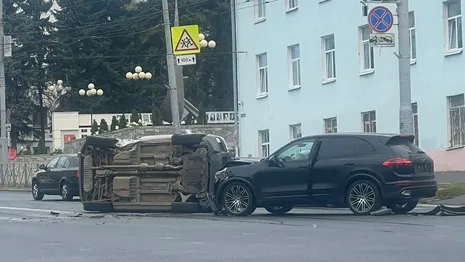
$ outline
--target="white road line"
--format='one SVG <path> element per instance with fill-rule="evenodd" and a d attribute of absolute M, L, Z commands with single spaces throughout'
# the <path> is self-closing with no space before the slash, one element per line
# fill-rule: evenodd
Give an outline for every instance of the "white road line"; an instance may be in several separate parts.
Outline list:
<path fill-rule="evenodd" d="M 19 211 L 36 212 L 41 212 L 41 213 L 45 212 L 47 213 L 54 212 L 62 214 L 75 214 L 79 212 L 65 211 L 50 210 L 40 209 L 25 208 L 19 207 L 12 207 L 0 206 L 0 210 L 6 210 Z"/>

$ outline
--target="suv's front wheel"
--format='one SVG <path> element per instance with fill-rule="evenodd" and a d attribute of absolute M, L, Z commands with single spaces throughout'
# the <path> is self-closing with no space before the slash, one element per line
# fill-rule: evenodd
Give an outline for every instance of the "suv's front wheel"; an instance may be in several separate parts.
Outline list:
<path fill-rule="evenodd" d="M 222 205 L 226 213 L 230 215 L 237 216 L 247 216 L 251 214 L 255 211 L 256 207 L 255 200 L 252 192 L 247 185 L 241 182 L 232 182 L 231 184 L 227 185 L 223 192 L 222 199 Z"/>
<path fill-rule="evenodd" d="M 346 195 L 347 204 L 351 211 L 356 215 L 368 215 L 372 212 L 379 210 L 382 206 L 381 194 L 378 188 L 375 184 L 370 181 L 366 180 L 360 180 L 354 182 L 348 189 Z"/>

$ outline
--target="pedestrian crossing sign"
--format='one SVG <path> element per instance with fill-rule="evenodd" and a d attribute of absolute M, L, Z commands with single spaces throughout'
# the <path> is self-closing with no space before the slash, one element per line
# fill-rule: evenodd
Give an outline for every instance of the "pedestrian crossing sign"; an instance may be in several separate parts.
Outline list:
<path fill-rule="evenodd" d="M 171 27 L 171 32 L 173 51 L 173 55 L 182 55 L 200 53 L 199 29 L 198 25 L 189 25 L 183 26 Z"/>

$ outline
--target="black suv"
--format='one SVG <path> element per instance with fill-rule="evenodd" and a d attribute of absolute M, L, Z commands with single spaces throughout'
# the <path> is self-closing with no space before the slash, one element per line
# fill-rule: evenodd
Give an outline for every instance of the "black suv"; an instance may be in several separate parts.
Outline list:
<path fill-rule="evenodd" d="M 437 189 L 432 159 L 414 144 L 414 136 L 367 133 L 345 134 L 338 133 L 304 137 L 292 141 L 261 161 L 236 160 L 229 163 L 216 173 L 214 197 L 218 210 L 231 215 L 240 216 L 250 215 L 258 207 L 263 207 L 272 214 L 279 215 L 287 213 L 296 205 L 349 207 L 354 214 L 365 215 L 386 206 L 395 213 L 402 214 L 409 212 L 415 208 L 420 198 L 426 198 L 435 196 Z"/>

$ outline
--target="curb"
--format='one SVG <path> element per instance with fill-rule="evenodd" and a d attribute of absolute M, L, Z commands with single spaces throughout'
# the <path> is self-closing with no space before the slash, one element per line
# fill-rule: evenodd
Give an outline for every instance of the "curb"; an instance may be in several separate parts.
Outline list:
<path fill-rule="evenodd" d="M 0 187 L 0 192 L 31 192 L 32 190 L 28 188 L 14 188 L 4 187 Z"/>

